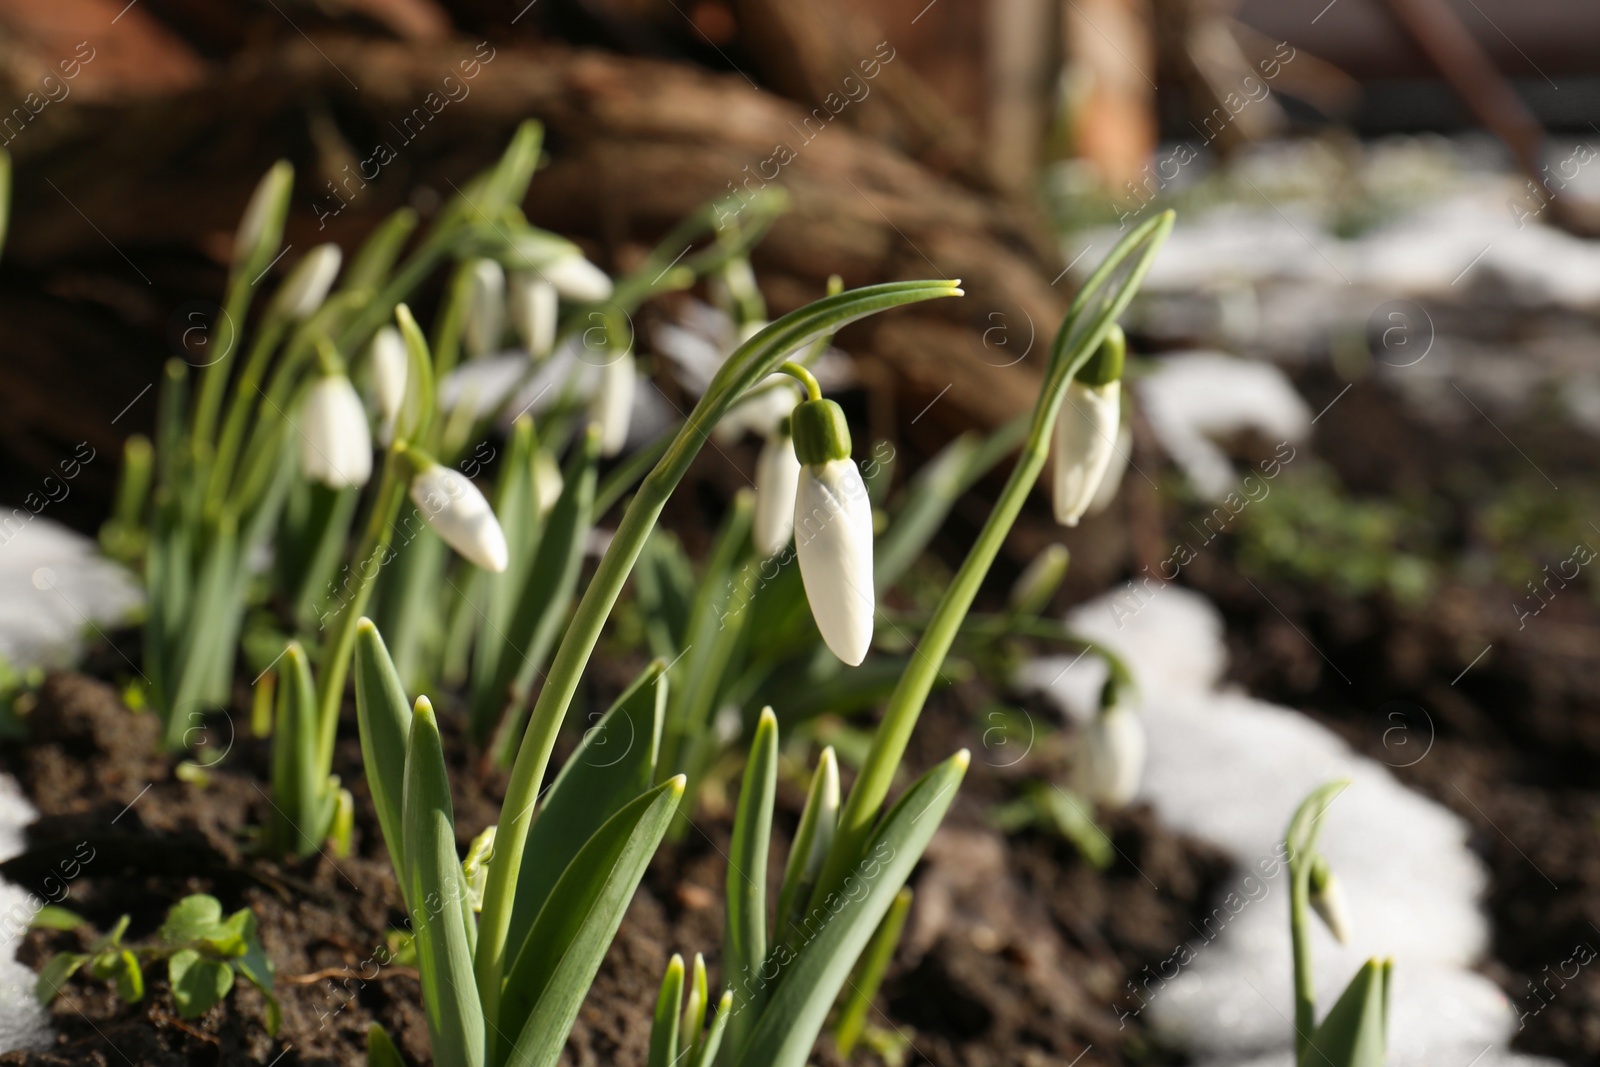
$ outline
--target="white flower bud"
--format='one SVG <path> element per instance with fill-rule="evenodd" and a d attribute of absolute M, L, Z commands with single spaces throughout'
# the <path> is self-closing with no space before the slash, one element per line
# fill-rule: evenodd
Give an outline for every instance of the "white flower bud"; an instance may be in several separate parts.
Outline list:
<path fill-rule="evenodd" d="M 234 239 L 233 260 L 235 267 L 270 258 L 281 242 L 285 216 L 293 179 L 293 167 L 286 161 L 280 160 L 260 179 L 242 216 Z"/>
<path fill-rule="evenodd" d="M 630 351 L 615 356 L 600 369 L 600 381 L 591 402 L 590 415 L 591 421 L 598 423 L 601 431 L 601 455 L 609 457 L 620 453 L 626 443 L 631 421 L 636 380 L 635 360 Z"/>
<path fill-rule="evenodd" d="M 331 243 L 325 243 L 314 248 L 301 259 L 275 295 L 271 310 L 295 321 L 301 321 L 311 316 L 322 306 L 337 276 L 342 260 L 341 248 Z"/>
<path fill-rule="evenodd" d="M 374 390 L 381 420 L 380 440 L 386 445 L 392 440 L 394 427 L 404 402 L 406 384 L 409 371 L 409 359 L 406 345 L 399 331 L 394 326 L 384 326 L 377 331 L 369 347 L 369 355 Z"/>
<path fill-rule="evenodd" d="M 607 299 L 612 295 L 613 286 L 610 277 L 578 252 L 558 258 L 543 267 L 541 272 L 546 281 L 553 285 L 562 297 L 577 303 L 596 303 Z"/>
<path fill-rule="evenodd" d="M 372 468 L 372 443 L 365 410 L 359 396 L 348 378 L 342 374 L 330 374 L 313 384 L 306 397 L 299 422 L 301 470 L 307 478 L 334 488 L 364 485 L 370 477 Z"/>
<path fill-rule="evenodd" d="M 1346 902 L 1341 883 L 1328 868 L 1324 859 L 1319 855 L 1314 862 L 1311 883 L 1310 904 L 1335 939 L 1341 944 L 1349 944 L 1351 929 Z"/>
<path fill-rule="evenodd" d="M 874 626 L 875 598 L 873 571 L 873 522 L 870 502 L 860 472 L 849 458 L 802 467 L 795 501 L 794 522 L 798 556 L 804 587 L 816 623 L 826 644 L 840 660 L 852 666 L 860 665 L 870 648 Z"/>
<path fill-rule="evenodd" d="M 506 283 L 505 272 L 499 263 L 489 259 L 480 259 L 473 262 L 468 288 L 463 328 L 464 349 L 469 359 L 476 359 L 490 354 L 497 350 L 504 326 Z"/>
<path fill-rule="evenodd" d="M 554 285 L 531 272 L 518 271 L 509 275 L 508 308 L 515 329 L 532 359 L 542 359 L 553 350 L 558 323 L 559 295 Z"/>
<path fill-rule="evenodd" d="M 793 533 L 796 498 L 801 471 L 801 465 L 795 455 L 791 436 L 784 427 L 768 437 L 758 458 L 755 476 L 756 499 L 752 531 L 753 542 L 758 554 L 764 558 L 775 555 L 787 546 Z"/>
<path fill-rule="evenodd" d="M 1146 743 L 1143 727 L 1136 714 L 1123 705 L 1113 704 L 1099 712 L 1086 729 L 1078 767 L 1080 790 L 1094 801 L 1111 808 L 1120 808 L 1131 802 L 1137 794 L 1146 756 Z"/>
<path fill-rule="evenodd" d="M 1064 402 L 1059 412 L 1053 437 L 1054 483 L 1054 515 L 1057 523 L 1074 527 L 1087 510 L 1105 473 L 1114 450 L 1120 416 L 1120 380 L 1097 386 L 1074 380 L 1068 384 Z"/>
<path fill-rule="evenodd" d="M 508 562 L 508 549 L 504 534 L 486 498 L 470 480 L 458 471 L 433 463 L 414 476 L 408 491 L 412 500 L 435 531 L 448 545 L 474 565 L 495 573 L 504 571 Z"/>

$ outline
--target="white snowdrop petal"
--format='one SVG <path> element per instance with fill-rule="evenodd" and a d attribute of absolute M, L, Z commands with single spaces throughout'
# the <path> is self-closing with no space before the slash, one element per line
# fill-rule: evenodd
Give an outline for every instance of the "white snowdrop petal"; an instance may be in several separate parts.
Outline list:
<path fill-rule="evenodd" d="M 774 434 L 767 439 L 758 458 L 755 477 L 756 500 L 752 531 L 755 548 L 763 558 L 775 555 L 786 547 L 793 533 L 796 498 L 802 467 L 795 455 L 791 436 L 784 434 Z"/>
<path fill-rule="evenodd" d="M 342 252 L 337 245 L 326 243 L 314 248 L 303 257 L 290 274 L 274 298 L 276 309 L 296 321 L 304 320 L 316 312 L 324 302 L 338 273 L 342 260 Z"/>
<path fill-rule="evenodd" d="M 1054 515 L 1057 522 L 1067 526 L 1076 526 L 1091 504 L 1113 454 L 1120 417 L 1120 381 L 1100 386 L 1090 386 L 1075 380 L 1069 384 L 1064 402 L 1058 415 L 1053 440 L 1054 477 L 1053 484 Z"/>
<path fill-rule="evenodd" d="M 503 531 L 486 498 L 470 480 L 458 471 L 435 464 L 417 474 L 412 480 L 409 491 L 412 500 L 435 531 L 450 547 L 476 566 L 495 573 L 505 571 L 508 560 L 508 550 Z"/>
<path fill-rule="evenodd" d="M 611 296 L 613 287 L 610 277 L 598 267 L 578 253 L 562 257 L 547 265 L 541 271 L 546 281 L 553 285 L 560 295 L 571 301 L 583 303 L 592 303 L 606 300 Z"/>
<path fill-rule="evenodd" d="M 310 388 L 303 406 L 299 425 L 301 470 L 306 477 L 334 488 L 364 485 L 370 478 L 372 467 L 372 443 L 365 410 L 359 396 L 346 375 L 336 374 L 323 377 Z"/>
<path fill-rule="evenodd" d="M 392 436 L 394 425 L 403 405 L 409 366 L 408 355 L 405 343 L 398 330 L 392 326 L 384 326 L 377 331 L 369 348 L 373 385 L 379 413 L 383 421 L 382 438 L 386 444 Z"/>
<path fill-rule="evenodd" d="M 1325 924 L 1334 938 L 1341 944 L 1349 944 L 1351 932 L 1348 910 L 1342 885 L 1336 876 L 1332 876 L 1321 892 L 1312 892 L 1310 899 L 1312 907 Z"/>
<path fill-rule="evenodd" d="M 1146 745 L 1144 731 L 1136 713 L 1124 707 L 1115 706 L 1095 716 L 1086 729 L 1080 764 L 1080 788 L 1095 802 L 1111 807 L 1123 807 L 1130 803 L 1137 794 L 1145 763 Z"/>
<path fill-rule="evenodd" d="M 464 347 L 469 358 L 476 359 L 492 353 L 497 349 L 503 331 L 506 294 L 505 271 L 497 261 L 479 258 L 473 265 L 468 291 L 463 337 Z"/>
<path fill-rule="evenodd" d="M 804 586 L 814 619 L 828 647 L 842 661 L 853 666 L 861 664 L 870 648 L 874 624 L 875 598 L 873 579 L 873 532 L 871 507 L 862 477 L 852 461 L 844 459 L 802 468 L 795 502 L 794 525 L 798 558 Z"/>
<path fill-rule="evenodd" d="M 601 455 L 609 457 L 620 453 L 626 443 L 632 415 L 636 376 L 635 360 L 631 353 L 624 353 L 612 359 L 601 368 L 599 385 L 592 399 L 590 416 L 601 428 Z"/>
<path fill-rule="evenodd" d="M 559 315 L 559 294 L 554 285 L 531 272 L 513 272 L 509 278 L 508 309 L 520 339 L 532 358 L 543 358 L 553 350 Z"/>

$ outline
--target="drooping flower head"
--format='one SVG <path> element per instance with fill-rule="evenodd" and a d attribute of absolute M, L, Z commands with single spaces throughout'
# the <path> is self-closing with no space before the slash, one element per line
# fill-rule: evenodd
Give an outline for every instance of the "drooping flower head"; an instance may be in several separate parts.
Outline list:
<path fill-rule="evenodd" d="M 794 532 L 801 575 L 813 616 L 826 644 L 841 661 L 853 666 L 861 664 L 870 648 L 874 623 L 873 525 L 870 502 L 861 474 L 851 459 L 851 439 L 842 409 L 830 399 L 811 399 L 798 404 L 791 417 L 794 451 L 801 468 L 794 506 Z"/>
<path fill-rule="evenodd" d="M 1056 522 L 1075 527 L 1090 506 L 1109 465 L 1117 441 L 1121 398 L 1120 386 L 1126 347 L 1124 332 L 1114 323 L 1101 347 L 1089 358 L 1068 386 L 1064 402 L 1058 414 L 1053 439 L 1053 505 Z"/>

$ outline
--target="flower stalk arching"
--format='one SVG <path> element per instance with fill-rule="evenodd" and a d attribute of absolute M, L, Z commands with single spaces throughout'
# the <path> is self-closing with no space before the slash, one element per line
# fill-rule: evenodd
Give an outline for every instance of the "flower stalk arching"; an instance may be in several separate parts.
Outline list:
<path fill-rule="evenodd" d="M 1055 422 L 1069 382 L 1098 349 L 1127 305 L 1174 223 L 1174 213 L 1168 210 L 1138 226 L 1111 252 L 1078 292 L 1054 341 L 1050 362 L 1019 459 L 969 554 L 946 589 L 923 636 L 918 655 L 912 659 L 890 697 L 882 719 L 842 811 L 831 854 L 813 893 L 814 902 L 841 884 L 869 838 L 920 713 L 983 580 L 1046 463 Z M 1105 298 L 1102 292 L 1115 271 L 1133 256 L 1128 277 Z M 1105 301 L 1096 309 L 1091 306 L 1096 299 Z"/>
<path fill-rule="evenodd" d="M 396 319 L 408 353 L 408 390 L 400 411 L 393 441 L 386 451 L 379 483 L 364 532 L 352 559 L 356 577 L 352 594 L 338 611 L 332 632 L 324 643 L 316 672 L 317 692 L 318 756 L 321 765 L 330 765 L 338 717 L 355 642 L 356 626 L 369 603 L 380 559 L 386 553 L 393 534 L 393 527 L 417 461 L 409 455 L 409 442 L 424 433 L 432 423 L 434 403 L 434 380 L 425 340 L 409 309 L 402 303 L 396 309 Z"/>
<path fill-rule="evenodd" d="M 557 650 L 519 746 L 507 792 L 497 838 L 497 853 L 486 887 L 474 967 L 486 1017 L 492 1025 L 497 1021 L 510 915 L 535 803 L 559 730 L 601 630 L 670 495 L 709 436 L 710 430 L 737 399 L 773 371 L 786 356 L 815 338 L 878 311 L 923 300 L 962 294 L 954 281 L 922 281 L 878 285 L 827 298 L 785 316 L 742 345 L 723 365 L 657 464 L 640 485 L 579 604 Z"/>

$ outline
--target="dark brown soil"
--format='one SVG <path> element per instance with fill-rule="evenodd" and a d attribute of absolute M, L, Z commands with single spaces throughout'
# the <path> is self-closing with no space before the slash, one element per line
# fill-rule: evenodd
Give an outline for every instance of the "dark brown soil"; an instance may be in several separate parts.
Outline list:
<path fill-rule="evenodd" d="M 104 986 L 80 974 L 51 1008 L 58 1044 L 46 1053 L 7 1053 L 0 1063 L 41 1067 L 69 1064 L 360 1064 L 368 1022 L 381 1021 L 413 1063 L 430 1061 L 415 972 L 383 961 L 388 930 L 401 926 L 398 895 L 375 832 L 354 737 L 342 737 L 337 766 L 357 796 L 357 838 L 352 856 L 279 865 L 251 854 L 250 835 L 269 803 L 262 789 L 267 746 L 241 735 L 204 787 L 179 781 L 155 750 L 156 722 L 125 708 L 112 687 L 89 676 L 63 673 L 49 677 L 29 718 L 32 737 L 6 750 L 3 761 L 41 812 L 25 853 L 0 867 L 5 877 L 44 896 L 63 860 L 93 851 L 63 902 L 103 929 L 128 911 L 131 941 L 152 935 L 170 904 L 189 892 L 212 892 L 228 909 L 251 906 L 276 969 L 284 1022 L 275 1039 L 266 1035 L 263 998 L 241 987 L 199 1021 L 178 1020 L 160 965 L 149 967 L 144 1003 L 124 1006 Z M 1151 1046 L 1138 1024 L 1120 1028 L 1114 1005 L 1128 977 L 1184 940 L 1227 868 L 1225 860 L 1161 830 L 1143 810 L 1114 816 L 1107 825 L 1121 856 L 1108 872 L 1094 871 L 1063 840 L 1031 832 L 1009 838 L 989 826 L 988 810 L 1013 795 L 1009 778 L 1049 772 L 1061 746 L 1045 744 L 1019 766 L 997 769 L 982 759 L 980 712 L 993 697 L 974 682 L 934 696 L 908 761 L 922 767 L 964 745 L 979 753 L 960 798 L 914 880 L 919 900 L 872 1023 L 899 1033 L 915 1063 L 950 1065 L 1176 1062 Z M 575 1027 L 566 1056 L 575 1067 L 626 1067 L 644 1062 L 656 983 L 670 953 L 705 951 L 714 973 L 728 832 L 725 819 L 707 814 L 657 855 Z M 500 784 L 462 777 L 456 802 L 462 846 L 495 814 Z M 37 968 L 54 951 L 79 948 L 88 935 L 35 931 L 27 937 L 22 958 Z M 780 802 L 780 838 L 792 827 L 801 795 L 788 785 Z M 224 746 L 231 732 L 226 721 L 212 724 L 207 739 Z M 457 746 L 456 766 L 475 762 Z M 817 1062 L 839 1062 L 826 1047 Z"/>

